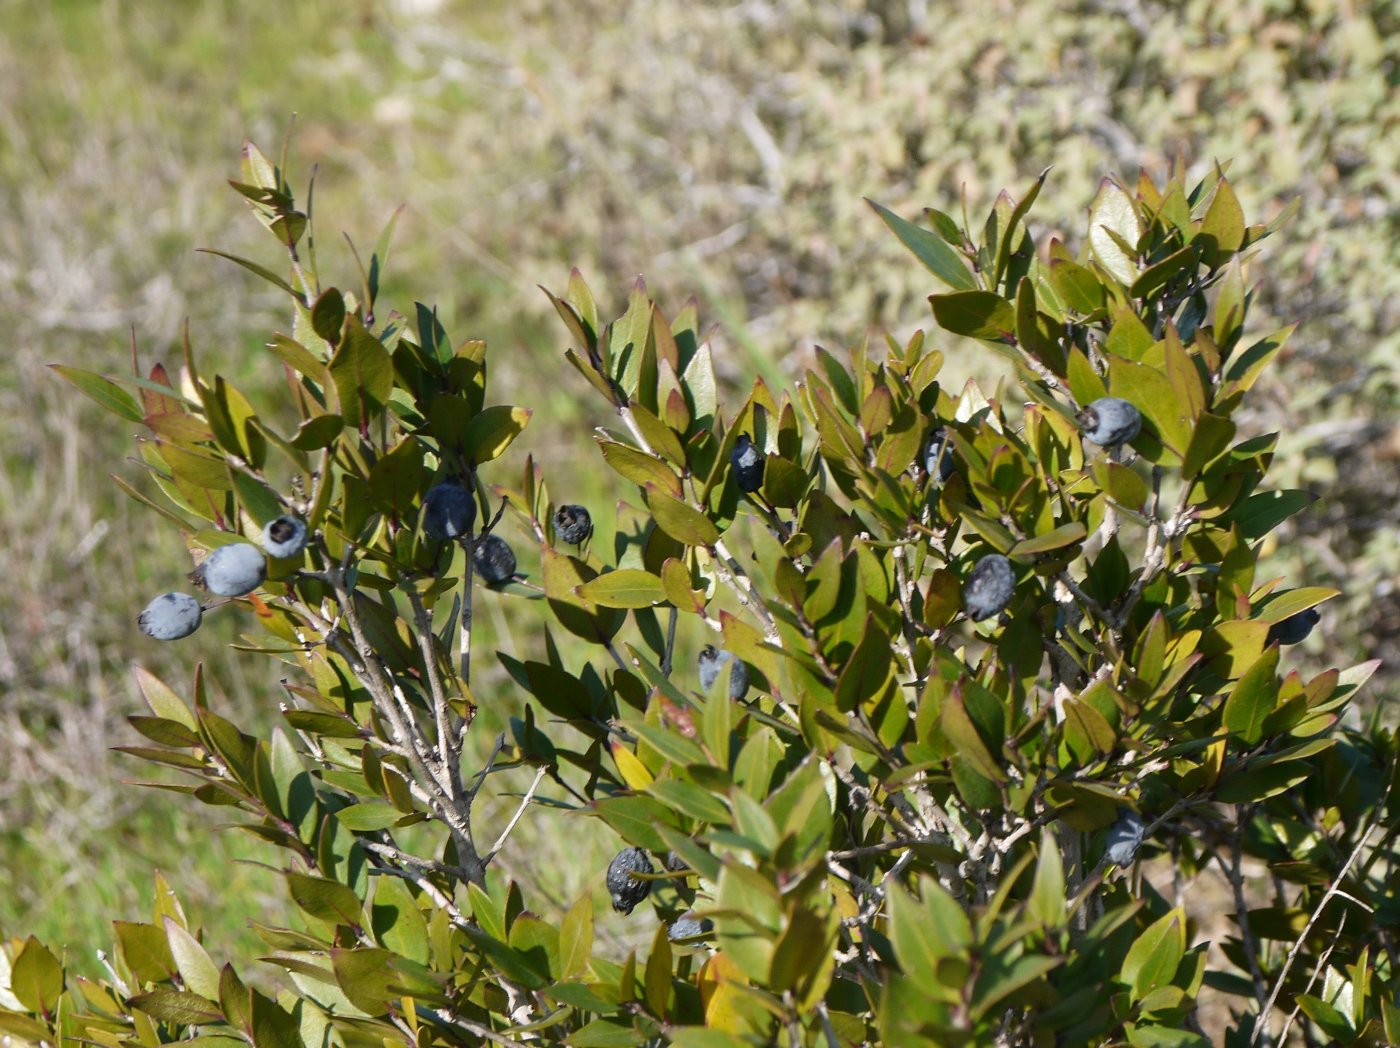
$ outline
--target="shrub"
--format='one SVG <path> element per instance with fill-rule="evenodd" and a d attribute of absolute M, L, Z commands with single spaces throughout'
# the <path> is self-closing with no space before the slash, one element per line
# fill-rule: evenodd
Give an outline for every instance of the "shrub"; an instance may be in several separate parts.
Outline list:
<path fill-rule="evenodd" d="M 207 552 L 290 516 L 309 528 L 305 550 L 266 563 L 266 581 L 218 611 L 260 627 L 259 648 L 293 667 L 282 729 L 258 738 L 214 711 L 200 670 L 184 690 L 139 673 L 151 714 L 130 719 L 148 743 L 123 750 L 191 775 L 196 800 L 241 812 L 247 829 L 279 848 L 299 926 L 257 928 L 291 985 L 272 998 L 212 961 L 175 899 L 162 889 L 152 923 L 117 922 L 110 983 L 67 986 L 61 961 L 34 939 L 12 945 L 1 1026 L 19 1039 L 280 1044 L 986 1044 L 1268 1044 L 1290 1024 L 1310 1037 L 1373 1044 L 1399 1035 L 1390 958 L 1394 742 L 1389 732 L 1344 727 L 1343 714 L 1375 664 L 1304 678 L 1285 667 L 1275 627 L 1337 595 L 1255 576 L 1259 543 L 1312 497 L 1263 486 L 1276 435 L 1239 433 L 1233 417 L 1288 335 L 1247 333 L 1246 265 L 1277 226 L 1248 225 L 1228 180 L 1101 183 L 1082 250 L 1033 243 L 1024 221 L 1045 176 L 1017 202 L 1004 193 L 978 228 L 930 208 L 920 225 L 876 205 L 878 215 L 945 289 L 930 297 L 935 322 L 1008 358 L 1020 391 L 943 388 L 940 353 L 922 334 L 819 359 L 792 394 L 757 383 L 737 407 L 721 405 L 713 357 L 693 307 L 670 319 L 638 284 L 621 316 L 607 324 L 579 274 L 552 301 L 571 336 L 567 361 L 617 421 L 594 438 L 627 493 L 611 527 L 583 506 L 556 504 L 532 459 L 516 480 L 496 463 L 532 419 L 528 408 L 488 403 L 487 347 L 451 338 L 427 305 L 405 317 L 381 307 L 382 242 L 348 291 L 322 283 L 309 226 L 283 173 L 248 145 L 239 190 L 287 254 L 288 275 L 236 258 L 289 295 L 294 323 L 267 346 L 286 371 L 294 434 L 186 351 L 182 374 L 116 379 L 64 368 L 69 381 L 147 433 L 139 449 L 159 496 L 138 496 Z M 618 854 L 563 913 L 544 913 L 492 864 L 518 825 L 544 803 Z M 489 747 L 475 738 L 472 623 L 481 600 L 518 600 L 536 623 L 531 650 L 495 653 L 526 699 Z M 501 529 L 539 549 L 539 577 L 475 586 L 476 543 Z M 744 691 L 715 666 L 705 689 L 677 652 L 711 639 L 749 671 Z M 481 792 L 511 769 L 531 777 L 500 825 L 483 826 Z M 1235 921 L 1209 951 L 1197 919 L 1218 871 Z M 653 925 L 649 949 L 618 955 L 600 947 L 597 921 Z M 1090 441 L 1104 397 L 1136 408 L 1137 424 Z M 443 484 L 464 486 L 472 508 L 443 510 Z M 1204 1020 L 1198 1002 L 1212 992 L 1229 1003 Z"/>

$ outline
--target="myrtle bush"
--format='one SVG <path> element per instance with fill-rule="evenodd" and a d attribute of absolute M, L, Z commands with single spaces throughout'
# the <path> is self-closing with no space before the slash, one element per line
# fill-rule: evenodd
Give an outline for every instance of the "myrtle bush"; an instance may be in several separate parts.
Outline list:
<path fill-rule="evenodd" d="M 64 961 L 35 939 L 6 945 L 0 1028 L 22 1041 L 236 1044 L 899 1045 L 1388 1043 L 1400 1035 L 1392 959 L 1395 739 L 1346 715 L 1374 663 L 1305 678 L 1286 663 L 1335 591 L 1255 575 L 1261 544 L 1313 496 L 1264 484 L 1278 435 L 1240 430 L 1234 419 L 1290 334 L 1249 329 L 1256 249 L 1281 224 L 1249 225 L 1226 177 L 1101 182 L 1080 248 L 1033 241 L 1026 220 L 1046 176 L 975 223 L 929 208 L 918 223 L 876 204 L 873 212 L 925 267 L 935 324 L 1007 358 L 1016 380 L 992 391 L 939 384 L 944 356 L 924 333 L 825 352 L 791 392 L 757 381 L 742 401 L 722 403 L 712 345 L 692 305 L 669 317 L 639 283 L 611 322 L 577 271 L 550 300 L 566 327 L 568 376 L 599 405 L 598 453 L 616 475 L 616 513 L 557 500 L 533 458 L 509 474 L 498 460 L 528 430 L 529 408 L 489 402 L 487 346 L 448 334 L 430 305 L 395 310 L 379 300 L 388 234 L 341 287 L 322 280 L 308 211 L 299 209 L 285 171 L 249 144 L 237 189 L 283 251 L 280 263 L 232 258 L 288 295 L 291 327 L 265 340 L 288 385 L 280 404 L 256 404 L 187 348 L 176 376 L 161 362 L 122 378 L 61 367 L 64 378 L 135 426 L 146 481 L 122 487 L 185 537 L 207 596 L 152 594 L 140 624 L 156 641 L 189 636 L 211 615 L 240 617 L 249 649 L 284 665 L 283 727 L 256 735 L 218 713 L 201 669 L 177 684 L 137 671 L 151 713 L 130 719 L 143 740 L 123 751 L 190 776 L 182 790 L 278 849 L 295 926 L 257 925 L 281 988 L 216 964 L 163 878 L 150 922 L 116 922 L 107 981 L 66 979 Z M 532 900 L 493 863 L 518 827 L 547 808 L 616 855 L 571 906 Z M 532 624 L 527 649 L 492 652 L 516 689 L 473 691 L 473 621 L 485 601 L 513 602 Z M 600 924 L 644 926 L 647 949 L 609 952 Z M 472 732 L 483 706 L 510 707 L 509 730 L 488 741 Z M 509 807 L 489 820 L 480 803 L 510 781 Z"/>

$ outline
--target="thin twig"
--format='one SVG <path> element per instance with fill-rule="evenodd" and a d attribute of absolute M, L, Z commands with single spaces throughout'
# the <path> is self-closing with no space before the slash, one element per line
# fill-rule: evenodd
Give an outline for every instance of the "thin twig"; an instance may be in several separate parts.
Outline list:
<path fill-rule="evenodd" d="M 1268 1008 L 1266 1004 L 1266 985 L 1258 959 L 1258 941 L 1249 923 L 1249 907 L 1245 896 L 1242 869 L 1242 843 L 1243 827 L 1250 816 L 1250 809 L 1244 805 L 1236 805 L 1235 823 L 1231 837 L 1231 852 L 1229 863 L 1219 851 L 1214 856 L 1231 885 L 1244 950 L 1257 999 L 1262 1007 L 1255 1030 L 1254 1042 L 1267 1046 L 1273 1043 L 1268 1031 Z"/>
<path fill-rule="evenodd" d="M 483 859 L 483 864 L 488 864 L 500 850 L 532 801 L 540 783 L 548 770 L 544 767 L 540 767 L 537 771 L 534 779 L 524 795 L 519 806 L 491 849 Z"/>
<path fill-rule="evenodd" d="M 1289 951 L 1256 1026 L 1253 1043 L 1257 1043 L 1265 1026 L 1267 1015 L 1272 1009 L 1282 988 L 1289 971 L 1311 930 L 1334 895 L 1338 894 L 1341 883 L 1364 848 L 1372 832 L 1387 809 L 1388 799 L 1394 778 L 1392 765 L 1391 774 L 1386 776 L 1386 787 L 1382 797 L 1375 809 L 1375 815 L 1340 870 L 1334 878 Z"/>

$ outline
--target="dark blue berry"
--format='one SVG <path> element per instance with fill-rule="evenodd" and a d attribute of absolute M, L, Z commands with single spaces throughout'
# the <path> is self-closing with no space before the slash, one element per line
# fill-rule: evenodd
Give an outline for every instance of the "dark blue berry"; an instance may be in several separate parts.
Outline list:
<path fill-rule="evenodd" d="M 708 918 L 698 918 L 693 911 L 688 911 L 668 927 L 668 937 L 673 941 L 693 939 L 706 934 L 713 930 L 713 921 Z"/>
<path fill-rule="evenodd" d="M 485 582 L 490 585 L 497 585 L 507 582 L 515 576 L 517 563 L 514 552 L 504 539 L 492 534 L 479 539 L 475 549 L 475 567 Z"/>
<path fill-rule="evenodd" d="M 1141 815 L 1130 809 L 1122 809 L 1119 817 L 1109 829 L 1105 841 L 1105 856 L 1108 861 L 1119 866 L 1128 866 L 1133 862 L 1144 838 L 1146 825 Z"/>
<path fill-rule="evenodd" d="M 765 459 L 762 453 L 754 446 L 750 437 L 746 434 L 742 434 L 737 437 L 731 456 L 731 464 L 736 484 L 742 493 L 756 493 L 761 487 L 763 482 Z"/>
<path fill-rule="evenodd" d="M 153 599 L 138 617 L 138 624 L 143 633 L 157 640 L 175 640 L 189 636 L 199 628 L 202 617 L 202 606 L 196 598 L 185 593 L 171 592 L 160 595 Z"/>
<path fill-rule="evenodd" d="M 1094 401 L 1080 411 L 1077 420 L 1086 438 L 1092 442 L 1105 447 L 1112 447 L 1131 441 L 1140 431 L 1142 419 L 1140 412 L 1132 403 L 1117 397 L 1104 397 Z"/>
<path fill-rule="evenodd" d="M 299 555 L 304 549 L 307 543 L 308 533 L 306 524 L 295 516 L 283 515 L 268 523 L 263 532 L 263 547 L 270 556 L 278 558 L 289 558 Z"/>
<path fill-rule="evenodd" d="M 998 615 L 1011 602 L 1015 586 L 1015 573 L 1012 564 L 1006 557 L 999 554 L 990 554 L 981 558 L 971 571 L 963 588 L 963 606 L 970 619 L 978 621 Z"/>
<path fill-rule="evenodd" d="M 708 692 L 718 678 L 720 672 L 726 664 L 731 664 L 728 692 L 730 698 L 736 701 L 742 698 L 747 692 L 749 683 L 748 672 L 746 664 L 729 651 L 718 649 L 711 645 L 705 645 L 697 659 L 701 691 Z"/>
<path fill-rule="evenodd" d="M 940 426 L 934 429 L 930 437 L 925 451 L 924 466 L 927 475 L 936 478 L 934 486 L 940 485 L 948 480 L 956 471 L 956 465 L 953 458 L 952 443 L 946 432 L 945 428 Z"/>
<path fill-rule="evenodd" d="M 1267 643 L 1277 642 L 1282 645 L 1288 645 L 1300 643 L 1310 634 L 1313 628 L 1320 620 L 1320 614 L 1316 608 L 1309 608 L 1286 618 L 1270 626 L 1267 636 Z"/>
<path fill-rule="evenodd" d="M 246 595 L 261 585 L 266 576 L 266 560 L 262 551 L 248 543 L 236 543 L 215 548 L 190 576 L 190 580 L 216 595 L 234 597 Z"/>
<path fill-rule="evenodd" d="M 457 482 L 445 482 L 432 486 L 423 499 L 423 531 L 428 537 L 441 541 L 460 538 L 470 532 L 476 517 L 476 505 L 467 489 Z"/>

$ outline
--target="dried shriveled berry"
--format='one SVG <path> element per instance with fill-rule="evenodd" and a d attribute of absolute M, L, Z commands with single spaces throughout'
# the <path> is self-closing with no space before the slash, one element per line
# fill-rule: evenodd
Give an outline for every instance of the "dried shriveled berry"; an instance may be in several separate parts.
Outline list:
<path fill-rule="evenodd" d="M 728 692 L 730 698 L 737 701 L 746 694 L 749 684 L 748 670 L 746 664 L 732 653 L 726 650 L 718 649 L 712 645 L 706 645 L 701 651 L 697 660 L 701 691 L 708 692 L 726 664 L 730 665 L 729 685 Z"/>
<path fill-rule="evenodd" d="M 308 536 L 306 523 L 293 515 L 283 515 L 268 523 L 264 529 L 262 543 L 268 555 L 277 558 L 290 558 L 299 555 L 306 547 Z"/>
<path fill-rule="evenodd" d="M 1107 830 L 1105 854 L 1108 861 L 1119 866 L 1127 866 L 1132 863 L 1144 839 L 1146 825 L 1141 815 L 1130 809 L 1123 809 L 1115 823 Z"/>
<path fill-rule="evenodd" d="M 216 548 L 190 575 L 190 579 L 197 585 L 216 595 L 234 597 L 246 595 L 258 587 L 266 577 L 266 560 L 262 551 L 248 543 L 236 543 Z"/>
<path fill-rule="evenodd" d="M 741 491 L 747 493 L 757 492 L 762 486 L 764 474 L 765 458 L 746 433 L 737 437 L 731 456 L 731 464 L 736 484 Z"/>
<path fill-rule="evenodd" d="M 514 552 L 505 540 L 491 533 L 477 542 L 475 550 L 475 567 L 485 582 L 491 585 L 497 585 L 507 582 L 515 576 L 517 563 Z"/>
<path fill-rule="evenodd" d="M 1099 446 L 1112 447 L 1131 441 L 1140 431 L 1142 418 L 1138 408 L 1128 401 L 1114 397 L 1104 397 L 1094 401 L 1080 411 L 1077 420 L 1086 438 Z"/>
<path fill-rule="evenodd" d="M 477 516 L 475 503 L 467 489 L 457 482 L 445 482 L 430 488 L 423 500 L 423 531 L 429 537 L 438 540 L 457 539 L 469 533 Z"/>
<path fill-rule="evenodd" d="M 553 517 L 554 530 L 559 540 L 567 544 L 579 546 L 592 535 L 593 527 L 590 514 L 586 508 L 579 505 L 567 504 L 557 508 Z"/>
<path fill-rule="evenodd" d="M 1316 608 L 1309 608 L 1271 625 L 1267 635 L 1267 643 L 1277 642 L 1282 645 L 1300 644 L 1310 634 L 1313 628 L 1320 620 L 1320 614 Z"/>
<path fill-rule="evenodd" d="M 181 639 L 190 635 L 199 628 L 202 618 L 202 606 L 194 596 L 177 592 L 168 592 L 155 597 L 138 617 L 138 625 L 142 632 L 155 639 L 163 641 Z"/>
<path fill-rule="evenodd" d="M 636 905 L 645 899 L 651 891 L 652 880 L 633 878 L 632 873 L 652 874 L 654 868 L 648 855 L 642 848 L 628 847 L 619 852 L 610 863 L 606 877 L 606 884 L 612 899 L 613 909 L 624 914 L 630 914 Z"/>
<path fill-rule="evenodd" d="M 998 615 L 1011 602 L 1015 586 L 1015 573 L 1012 564 L 1006 557 L 999 554 L 989 554 L 978 561 L 969 575 L 963 587 L 963 605 L 969 618 L 978 621 Z"/>

